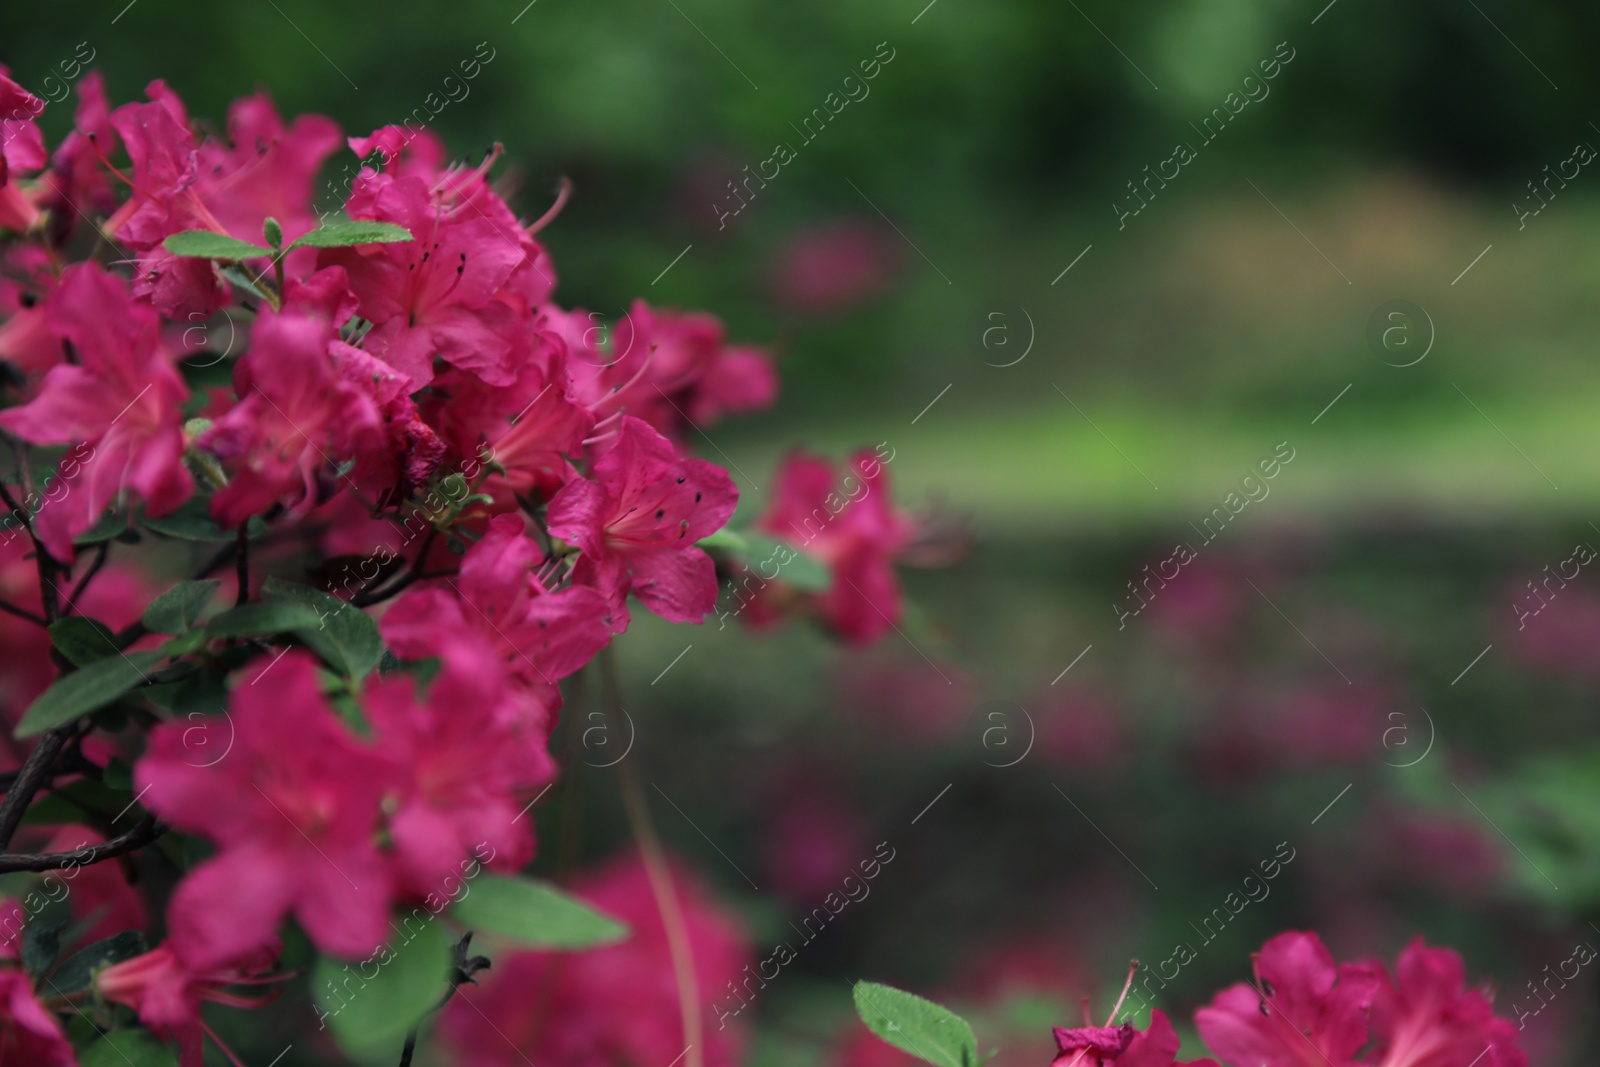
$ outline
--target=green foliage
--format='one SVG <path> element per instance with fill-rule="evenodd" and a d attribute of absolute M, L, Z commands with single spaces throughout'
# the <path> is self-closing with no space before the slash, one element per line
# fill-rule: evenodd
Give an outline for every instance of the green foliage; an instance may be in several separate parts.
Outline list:
<path fill-rule="evenodd" d="M 319 958 L 312 972 L 312 988 L 324 1021 L 340 1045 L 352 1057 L 363 1060 L 396 1058 L 406 1034 L 439 1004 L 446 992 L 453 959 L 453 942 L 435 921 L 423 926 L 411 940 L 390 945 L 368 960 L 350 965 L 325 957 Z"/>
<path fill-rule="evenodd" d="M 36 982 L 52 968 L 58 957 L 60 946 L 60 933 L 68 926 L 66 920 L 35 917 L 27 922 L 24 928 L 20 955 L 24 970 Z"/>
<path fill-rule="evenodd" d="M 928 1000 L 891 987 L 875 983 L 857 982 L 852 990 L 858 1015 L 871 1031 L 888 1043 L 937 1067 L 978 1067 L 979 1057 L 975 1036 L 969 1024 L 959 1016 Z"/>
<path fill-rule="evenodd" d="M 203 230 L 192 230 L 173 234 L 165 239 L 162 246 L 170 253 L 183 257 L 217 259 L 231 261 L 273 255 L 273 249 L 242 241 L 227 235 Z"/>
<path fill-rule="evenodd" d="M 143 515 L 140 520 L 143 526 L 157 533 L 180 540 L 203 542 L 227 542 L 235 539 L 236 531 L 222 527 L 211 518 L 209 511 L 210 495 L 198 493 L 173 512 L 160 516 Z M 259 536 L 267 531 L 259 517 L 249 520 L 249 536 Z"/>
<path fill-rule="evenodd" d="M 178 1059 L 175 1051 L 147 1031 L 130 1029 L 114 1031 L 101 1037 L 79 1055 L 80 1067 L 177 1067 Z"/>
<path fill-rule="evenodd" d="M 544 882 L 533 879 L 487 875 L 473 881 L 469 894 L 451 908 L 452 917 L 463 924 L 485 932 L 509 938 L 529 947 L 552 949 L 578 949 L 616 942 L 630 935 L 626 925 Z"/>
<path fill-rule="evenodd" d="M 833 576 L 829 567 L 818 559 L 794 548 L 786 542 L 752 531 L 747 531 L 743 534 L 748 546 L 743 558 L 764 578 L 773 579 L 761 565 L 778 568 L 775 577 L 805 592 L 824 592 L 833 584 Z"/>
<path fill-rule="evenodd" d="M 69 996 L 89 988 L 97 971 L 106 966 L 143 954 L 147 949 L 143 934 L 131 929 L 91 944 L 68 958 L 49 980 L 48 988 L 56 995 Z"/>
<path fill-rule="evenodd" d="M 281 602 L 255 602 L 236 607 L 211 618 L 205 630 L 211 637 L 234 638 L 263 636 L 290 633 L 319 628 L 322 619 L 315 610 L 302 604 Z"/>
<path fill-rule="evenodd" d="M 375 621 L 361 609 L 332 595 L 304 586 L 269 577 L 262 587 L 262 602 L 301 606 L 317 614 L 319 622 L 314 629 L 300 628 L 295 633 L 333 668 L 357 681 L 365 677 L 382 659 L 384 648 Z"/>
<path fill-rule="evenodd" d="M 289 246 L 289 250 L 305 247 L 324 248 L 342 247 L 378 243 L 393 243 L 413 240 L 412 234 L 405 228 L 391 223 L 366 220 L 344 220 L 330 222 L 298 238 Z"/>
<path fill-rule="evenodd" d="M 182 581 L 151 603 L 142 616 L 143 625 L 152 632 L 166 634 L 183 634 L 190 630 L 221 582 L 214 580 Z"/>
<path fill-rule="evenodd" d="M 53 645 L 77 668 L 118 653 L 119 646 L 110 627 L 100 621 L 83 616 L 66 616 L 51 624 L 48 630 Z"/>
<path fill-rule="evenodd" d="M 92 662 L 60 678 L 28 707 L 14 733 L 15 738 L 23 739 L 34 736 L 109 704 L 149 679 L 148 672 L 167 655 L 160 651 L 138 651 L 122 653 Z"/>

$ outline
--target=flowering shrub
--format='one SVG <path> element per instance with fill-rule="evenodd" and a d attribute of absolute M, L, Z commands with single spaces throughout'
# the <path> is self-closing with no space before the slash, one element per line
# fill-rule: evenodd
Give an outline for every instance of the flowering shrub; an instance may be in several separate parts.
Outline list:
<path fill-rule="evenodd" d="M 565 700 L 561 683 L 605 656 L 640 608 L 673 622 L 700 624 L 717 609 L 720 578 L 781 550 L 784 563 L 760 577 L 760 623 L 804 610 L 856 643 L 891 629 L 902 611 L 891 564 L 914 532 L 876 469 L 837 488 L 826 460 L 796 460 L 760 533 L 728 530 L 740 493 L 726 469 L 690 454 L 691 434 L 776 401 L 776 367 L 760 348 L 730 344 L 716 318 L 635 303 L 617 323 L 555 304 L 556 268 L 538 238 L 570 191 L 533 224 L 518 218 L 493 178 L 498 145 L 475 166 L 449 163 L 433 134 L 390 127 L 346 140 L 332 119 L 304 115 L 286 124 L 264 94 L 235 102 L 224 135 L 206 135 L 164 82 L 150 83 L 146 100 L 112 107 L 96 72 L 78 81 L 74 129 L 50 150 L 36 122 L 46 105 L 0 71 L 0 358 L 6 461 L 0 571 L 0 706 L 14 735 L 0 810 L 0 872 L 62 872 L 99 941 L 65 940 L 54 894 L 8 900 L 0 966 L 0 1063 L 200 1062 L 212 1032 L 200 1004 L 257 1005 L 237 987 L 286 981 L 285 943 L 309 944 L 318 1025 L 354 1056 L 410 1060 L 423 1021 L 495 961 L 468 952 L 473 931 L 511 947 L 476 1014 L 464 992 L 444 1017 L 445 1042 L 473 1062 L 500 1062 L 499 1031 L 538 1034 L 530 1046 L 562 1062 L 642 1062 L 685 1040 L 688 1065 L 735 1062 L 733 1034 L 701 1040 L 715 995 L 748 956 L 736 926 L 670 867 L 624 769 L 640 852 L 565 892 L 521 874 L 536 854 L 531 810 L 561 771 L 549 743 Z M 318 170 L 346 145 L 364 162 L 337 210 L 312 204 Z M 163 868 L 164 938 L 150 947 L 149 888 L 128 883 L 133 853 Z M 70 828 L 32 804 L 43 790 L 66 797 L 92 817 Z M 524 979 L 547 988 L 547 1013 L 520 999 Z M 778 527 L 826 505 L 799 536 Z"/>

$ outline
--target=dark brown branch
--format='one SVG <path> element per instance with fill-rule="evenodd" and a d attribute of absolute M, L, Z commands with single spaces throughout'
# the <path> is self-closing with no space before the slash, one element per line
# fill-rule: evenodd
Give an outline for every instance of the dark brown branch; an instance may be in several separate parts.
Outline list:
<path fill-rule="evenodd" d="M 54 764 L 62 749 L 76 731 L 75 724 L 68 724 L 46 732 L 38 741 L 17 773 L 17 779 L 0 803 L 0 850 L 8 846 L 37 790 L 53 775 Z"/>
<path fill-rule="evenodd" d="M 130 853 L 152 842 L 164 833 L 166 828 L 159 825 L 154 816 L 147 814 L 132 830 L 101 844 L 89 845 L 70 851 L 34 854 L 20 853 L 0 853 L 0 873 L 23 871 L 41 872 L 92 865 Z"/>
<path fill-rule="evenodd" d="M 67 599 L 69 605 L 75 604 L 93 579 L 106 562 L 110 548 L 110 541 L 100 542 L 97 548 L 95 557 L 88 569 L 74 587 Z"/>
<path fill-rule="evenodd" d="M 28 621 L 40 626 L 48 626 L 47 622 L 42 616 L 4 600 L 0 598 L 0 611 Z"/>

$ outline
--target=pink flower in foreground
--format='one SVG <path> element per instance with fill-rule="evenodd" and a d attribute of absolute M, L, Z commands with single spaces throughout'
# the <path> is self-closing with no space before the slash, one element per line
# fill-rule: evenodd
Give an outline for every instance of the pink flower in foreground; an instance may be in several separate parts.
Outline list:
<path fill-rule="evenodd" d="M 611 605 L 613 631 L 621 633 L 631 621 L 625 598 L 631 590 L 649 610 L 671 621 L 701 622 L 714 608 L 717 589 L 714 563 L 694 542 L 722 528 L 737 507 L 738 489 L 724 470 L 704 460 L 680 458 L 669 441 L 640 419 L 623 417 L 616 441 L 593 465 L 594 481 L 574 479 L 557 493 L 549 505 L 549 532 L 582 550 L 574 572 L 575 581 L 597 588 Z"/>
<path fill-rule="evenodd" d="M 389 765 L 372 747 L 357 740 L 334 713 L 319 689 L 316 662 L 310 654 L 291 650 L 242 677 L 230 695 L 227 720 L 234 742 L 221 759 L 190 747 L 193 723 L 174 721 L 155 728 L 134 775 L 146 807 L 176 828 L 206 837 L 219 851 L 190 871 L 174 894 L 168 912 L 172 948 L 192 967 L 202 971 L 222 966 L 272 942 L 281 920 L 292 913 L 319 949 L 342 958 L 360 958 L 379 948 L 388 934 L 388 910 L 392 895 L 390 873 L 374 842 Z"/>
<path fill-rule="evenodd" d="M 535 703 L 549 695 L 554 683 L 580 669 L 611 639 L 606 600 L 589 587 L 573 586 L 554 592 L 545 589 L 534 570 L 543 560 L 538 546 L 526 535 L 521 515 L 502 515 L 490 520 L 486 534 L 462 556 L 459 574 L 453 578 L 415 586 L 400 596 L 381 620 L 380 629 L 388 646 L 399 656 L 410 659 L 436 657 L 480 669 L 484 652 L 492 669 L 503 670 L 508 683 Z"/>
<path fill-rule="evenodd" d="M 494 869 L 515 872 L 534 857 L 533 819 L 521 817 L 525 804 L 518 791 L 531 792 L 554 778 L 556 768 L 546 751 L 548 731 L 543 720 L 500 711 L 505 692 L 494 662 L 470 664 L 460 658 L 450 660 L 420 700 L 413 679 L 404 675 L 378 682 L 365 693 L 363 705 L 379 737 L 379 750 L 393 762 L 398 787 L 386 801 L 397 876 L 402 889 L 420 899 L 441 892 L 441 887 L 466 867 L 462 863 L 484 843 L 491 849 Z"/>
<path fill-rule="evenodd" d="M 30 229 L 39 218 L 38 207 L 16 181 L 22 172 L 36 171 L 45 165 L 46 158 L 42 133 L 34 120 L 43 110 L 45 102 L 11 79 L 6 68 L 0 64 L 0 228 L 22 232 Z"/>
<path fill-rule="evenodd" d="M 638 299 L 623 318 L 610 326 L 608 351 L 601 352 L 596 342 L 608 332 L 580 309 L 567 313 L 548 310 L 554 324 L 566 334 L 573 357 L 569 364 L 574 397 L 602 418 L 622 412 L 642 419 L 670 438 L 679 439 L 694 428 L 706 429 L 728 414 L 756 411 L 770 406 L 777 398 L 778 380 L 769 355 L 751 346 L 727 346 L 724 327 L 715 316 L 652 307 Z"/>
<path fill-rule="evenodd" d="M 914 534 L 912 520 L 892 506 L 884 467 L 873 452 L 861 449 L 841 475 L 830 460 L 798 453 L 790 454 L 779 471 L 771 502 L 757 527 L 828 565 L 833 578 L 831 587 L 813 600 L 824 620 L 850 643 L 863 644 L 874 640 L 898 624 L 902 609 L 900 587 L 892 563 Z"/>
<path fill-rule="evenodd" d="M 1180 1046 L 1179 1039 L 1166 1015 L 1158 1009 L 1152 1009 L 1150 1025 L 1143 1033 L 1126 1023 L 1120 1026 L 1089 1026 L 1078 1028 L 1055 1028 L 1053 1032 L 1057 1043 L 1058 1054 L 1052 1062 L 1052 1067 L 1206 1067 L 1218 1067 L 1210 1058 L 1177 1063 L 1175 1057 Z"/>
<path fill-rule="evenodd" d="M 1511 1021 L 1494 1016 L 1491 1001 L 1483 992 L 1466 989 L 1462 957 L 1453 950 L 1427 947 L 1419 936 L 1403 950 L 1395 966 L 1394 978 L 1384 975 L 1380 992 L 1373 1005 L 1372 1024 L 1375 1047 L 1369 1061 L 1379 1067 L 1521 1067 L 1526 1067 L 1529 1058 L 1516 1046 L 1518 1029 Z"/>
<path fill-rule="evenodd" d="M 20 946 L 26 917 L 21 906 L 15 899 L 3 898 L 0 902 L 0 1067 L 77 1067 L 72 1047 L 58 1018 L 39 1001 L 28 977 L 20 968 Z"/>
<path fill-rule="evenodd" d="M 54 366 L 46 376 L 38 396 L 25 406 L 0 412 L 0 426 L 34 444 L 79 444 L 62 459 L 60 498 L 46 501 L 36 517 L 36 529 L 51 554 L 65 563 L 73 560 L 72 538 L 93 526 L 112 502 L 130 488 L 142 497 L 147 513 L 159 516 L 176 508 L 191 496 L 194 484 L 183 462 L 182 404 L 189 392 L 159 344 L 159 317 L 149 307 L 131 301 L 124 281 L 90 263 L 67 268 L 57 289 L 47 298 L 46 317 L 51 331 L 73 346 L 79 362 Z"/>
<path fill-rule="evenodd" d="M 334 331 L 326 319 L 315 309 L 289 307 L 277 314 L 262 313 L 253 327 L 250 350 L 235 367 L 235 385 L 241 401 L 200 438 L 199 444 L 219 457 L 230 470 L 230 482 L 212 497 L 211 511 L 221 524 L 235 526 L 283 501 L 295 510 L 308 510 L 319 501 L 319 478 L 332 475 L 335 464 L 381 446 L 382 424 L 371 393 L 338 374 L 328 354 Z"/>
<path fill-rule="evenodd" d="M 521 952 L 495 959 L 493 969 L 480 977 L 481 989 L 463 985 L 442 1014 L 438 1029 L 459 1063 L 481 1067 L 525 1067 L 529 1062 L 567 1067 L 612 1067 L 617 1064 L 669 1064 L 685 1047 L 678 992 L 666 933 L 645 867 L 631 854 L 572 885 L 572 891 L 595 907 L 628 923 L 633 934 L 618 944 L 579 953 Z M 741 1003 L 729 989 L 758 986 L 745 968 L 750 959 L 744 936 L 732 917 L 681 869 L 672 874 L 692 954 L 703 1023 L 703 1054 L 707 1067 L 731 1067 L 741 1061 L 744 1031 L 731 1014 L 720 1027 L 716 1007 L 737 1010 Z"/>
<path fill-rule="evenodd" d="M 318 263 L 340 265 L 347 271 L 363 317 L 376 324 L 364 341 L 366 349 L 412 379 L 420 387 L 432 380 L 435 358 L 475 373 L 492 384 L 506 385 L 515 377 L 515 358 L 531 328 L 509 305 L 493 299 L 526 257 L 518 239 L 520 227 L 509 233 L 472 206 L 459 204 L 414 176 L 397 177 L 363 169 L 346 207 L 352 218 L 385 221 L 405 227 L 415 237 L 412 241 L 322 250 Z"/>
<path fill-rule="evenodd" d="M 1261 1067 L 1304 1067 L 1307 1063 L 1325 1061 L 1339 1067 L 1350 1063 L 1367 1042 L 1368 1015 L 1383 981 L 1381 965 L 1371 961 L 1338 965 L 1316 934 L 1290 931 L 1271 938 L 1254 958 L 1258 988 L 1242 982 L 1221 992 L 1194 1016 L 1203 1041 L 1226 1062 Z"/>
<path fill-rule="evenodd" d="M 276 940 L 235 961 L 200 970 L 190 967 L 169 943 L 135 957 L 112 964 L 96 973 L 92 985 L 98 998 L 133 1009 L 145 1025 L 160 1036 L 176 1041 L 182 1052 L 182 1067 L 203 1067 L 203 1034 L 208 1034 L 224 1048 L 199 1014 L 203 1000 L 240 1008 L 256 1008 L 261 1002 L 225 992 L 225 987 L 238 984 L 261 984 L 275 963 L 281 949 Z M 237 1063 L 238 1059 L 229 1051 L 229 1058 Z"/>

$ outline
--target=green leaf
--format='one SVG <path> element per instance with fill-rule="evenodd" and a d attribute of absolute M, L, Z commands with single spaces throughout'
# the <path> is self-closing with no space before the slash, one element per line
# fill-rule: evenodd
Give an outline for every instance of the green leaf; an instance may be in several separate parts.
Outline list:
<path fill-rule="evenodd" d="M 73 538 L 74 546 L 91 546 L 115 539 L 127 530 L 129 516 L 127 512 L 111 509 L 106 512 L 93 526 Z"/>
<path fill-rule="evenodd" d="M 148 672 L 166 656 L 157 650 L 122 653 L 92 662 L 59 679 L 29 706 L 13 734 L 19 739 L 31 737 L 68 722 L 110 703 L 148 680 Z"/>
<path fill-rule="evenodd" d="M 321 618 L 315 610 L 300 604 L 256 602 L 243 605 L 217 615 L 207 624 L 206 631 L 211 637 L 249 637 L 285 633 L 292 633 L 306 629 L 317 629 L 321 624 Z"/>
<path fill-rule="evenodd" d="M 59 936 L 69 923 L 64 919 L 33 918 L 24 925 L 20 955 L 24 970 L 37 983 L 40 977 L 47 973 L 54 964 L 59 954 Z"/>
<path fill-rule="evenodd" d="M 226 542 L 236 539 L 236 530 L 223 528 L 212 519 L 209 513 L 209 495 L 197 494 L 171 513 L 160 516 L 143 515 L 140 520 L 145 527 L 159 534 L 181 540 L 203 542 Z M 266 532 L 266 526 L 258 517 L 249 520 L 249 535 L 256 537 Z"/>
<path fill-rule="evenodd" d="M 128 930 L 89 945 L 67 959 L 50 979 L 51 992 L 60 996 L 68 996 L 89 988 L 96 971 L 105 966 L 143 954 L 147 949 L 143 934 L 135 930 Z"/>
<path fill-rule="evenodd" d="M 730 528 L 725 527 L 696 542 L 697 546 L 703 549 L 715 549 L 731 551 L 742 555 L 748 549 L 748 543 L 745 537 L 741 533 Z"/>
<path fill-rule="evenodd" d="M 742 555 L 760 577 L 785 582 L 798 589 L 809 592 L 825 592 L 833 585 L 833 575 L 826 564 L 787 543 L 753 531 L 748 531 L 744 534 L 748 547 Z"/>
<path fill-rule="evenodd" d="M 165 634 L 183 634 L 191 629 L 203 609 L 221 583 L 216 580 L 192 580 L 180 582 L 151 603 L 142 616 L 143 625 L 151 632 Z"/>
<path fill-rule="evenodd" d="M 547 883 L 531 879 L 485 875 L 472 882 L 469 893 L 451 908 L 452 918 L 464 925 L 512 939 L 531 948 L 577 949 L 615 942 L 628 936 L 629 930 L 626 925 Z"/>
<path fill-rule="evenodd" d="M 82 616 L 66 616 L 51 624 L 48 629 L 53 644 L 74 666 L 80 667 L 118 653 L 120 647 L 117 642 L 113 631 L 106 625 L 94 619 Z"/>
<path fill-rule="evenodd" d="M 873 1033 L 892 1045 L 938 1067 L 976 1067 L 979 1058 L 975 1036 L 969 1024 L 959 1016 L 928 1000 L 894 988 L 876 983 L 856 982 L 853 991 L 855 1005 L 862 1020 Z"/>
<path fill-rule="evenodd" d="M 275 299 L 266 292 L 249 272 L 230 265 L 225 265 L 218 268 L 218 273 L 242 292 L 261 303 L 271 305 Z"/>
<path fill-rule="evenodd" d="M 330 222 L 298 238 L 289 246 L 290 250 L 303 247 L 328 248 L 380 243 L 393 243 L 413 240 L 413 235 L 405 228 L 391 223 L 366 220 L 343 220 Z"/>
<path fill-rule="evenodd" d="M 85 1050 L 79 1057 L 80 1067 L 177 1067 L 178 1059 L 175 1050 L 146 1031 L 130 1029 L 116 1031 L 106 1034 Z"/>
<path fill-rule="evenodd" d="M 315 612 L 320 619 L 315 628 L 297 631 L 298 635 L 331 666 L 359 682 L 382 660 L 384 646 L 375 621 L 358 607 L 331 595 L 309 587 L 269 577 L 263 585 L 261 594 L 264 602 L 301 605 Z"/>
<path fill-rule="evenodd" d="M 438 1004 L 446 990 L 452 963 L 452 940 L 429 915 L 421 925 L 412 920 L 403 920 L 401 929 L 408 931 L 364 962 L 347 964 L 323 956 L 313 967 L 312 987 L 323 1014 L 319 1014 L 343 1049 L 354 1058 L 366 1060 L 381 1054 L 396 1058 L 407 1033 Z"/>
<path fill-rule="evenodd" d="M 224 234 L 203 230 L 191 230 L 174 234 L 166 238 L 163 244 L 165 250 L 177 256 L 235 261 L 242 259 L 273 255 L 272 249 L 240 240 Z"/>

